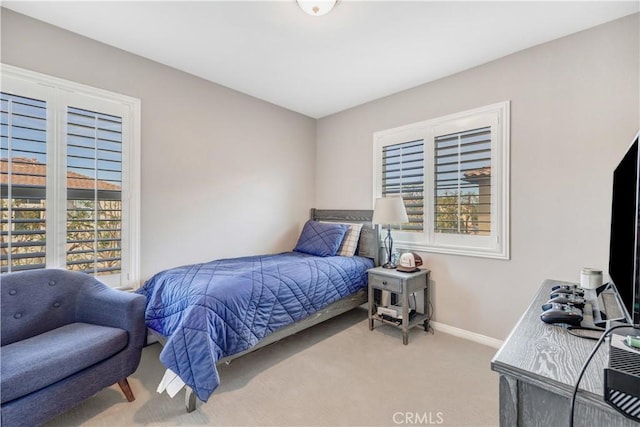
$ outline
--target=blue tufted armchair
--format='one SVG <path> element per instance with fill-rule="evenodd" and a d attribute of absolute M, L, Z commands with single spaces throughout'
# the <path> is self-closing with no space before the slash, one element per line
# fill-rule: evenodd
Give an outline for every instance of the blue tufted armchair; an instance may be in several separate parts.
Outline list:
<path fill-rule="evenodd" d="M 6 426 L 38 425 L 71 408 L 102 389 L 117 382 L 129 401 L 133 401 L 134 397 L 126 378 L 138 368 L 146 333 L 144 318 L 145 298 L 140 295 L 116 290 L 108 287 L 89 275 L 64 270 L 42 269 L 0 275 L 0 316 L 1 320 L 0 373 L 1 423 Z"/>

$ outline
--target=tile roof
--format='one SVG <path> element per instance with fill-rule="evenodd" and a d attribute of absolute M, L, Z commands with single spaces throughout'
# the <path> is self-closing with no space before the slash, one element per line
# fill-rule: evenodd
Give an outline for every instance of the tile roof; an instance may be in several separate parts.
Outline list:
<path fill-rule="evenodd" d="M 464 175 L 465 178 L 481 178 L 490 177 L 491 175 L 491 167 L 481 167 L 483 168 L 473 169 L 465 172 Z"/>
<path fill-rule="evenodd" d="M 12 185 L 46 187 L 46 165 L 38 162 L 36 159 L 17 157 L 12 159 L 11 181 Z M 94 189 L 94 185 L 95 181 L 90 177 L 71 171 L 67 171 L 67 187 L 77 189 Z M 8 184 L 8 166 L 9 160 L 3 157 L 0 161 L 0 184 Z M 97 190 L 104 190 L 121 191 L 121 186 L 109 182 L 97 180 Z"/>

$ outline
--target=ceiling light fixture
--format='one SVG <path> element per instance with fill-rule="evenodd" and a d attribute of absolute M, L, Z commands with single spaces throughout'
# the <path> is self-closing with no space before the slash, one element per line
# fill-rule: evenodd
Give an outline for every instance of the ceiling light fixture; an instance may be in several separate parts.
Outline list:
<path fill-rule="evenodd" d="M 324 15 L 331 11 L 335 5 L 337 0 L 297 0 L 298 6 L 305 12 L 310 15 L 315 16 L 319 16 Z"/>

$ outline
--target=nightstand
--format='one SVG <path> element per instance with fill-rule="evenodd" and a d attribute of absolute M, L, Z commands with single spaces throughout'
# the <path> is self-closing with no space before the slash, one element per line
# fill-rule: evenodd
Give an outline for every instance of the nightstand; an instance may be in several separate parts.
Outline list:
<path fill-rule="evenodd" d="M 408 345 L 408 330 L 421 324 L 424 326 L 426 331 L 428 327 L 426 323 L 428 316 L 423 313 L 417 313 L 413 318 L 409 318 L 409 295 L 415 292 L 423 291 L 424 305 L 424 311 L 428 311 L 427 298 L 428 281 L 430 270 L 422 269 L 413 273 L 406 273 L 391 269 L 378 267 L 368 270 L 368 311 L 369 329 L 373 330 L 375 321 L 395 326 L 402 330 L 403 345 Z M 385 291 L 396 294 L 402 307 L 402 322 L 397 322 L 393 321 L 378 315 L 374 300 L 374 289 Z"/>

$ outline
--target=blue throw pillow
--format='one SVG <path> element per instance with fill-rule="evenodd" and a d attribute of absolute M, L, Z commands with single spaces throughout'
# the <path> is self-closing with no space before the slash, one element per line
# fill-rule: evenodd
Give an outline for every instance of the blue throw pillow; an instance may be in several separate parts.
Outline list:
<path fill-rule="evenodd" d="M 294 251 L 301 252 L 322 257 L 331 256 L 335 256 L 343 240 L 345 235 L 350 226 L 343 224 L 337 224 L 323 223 L 310 220 L 305 223 Z"/>

